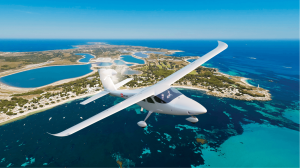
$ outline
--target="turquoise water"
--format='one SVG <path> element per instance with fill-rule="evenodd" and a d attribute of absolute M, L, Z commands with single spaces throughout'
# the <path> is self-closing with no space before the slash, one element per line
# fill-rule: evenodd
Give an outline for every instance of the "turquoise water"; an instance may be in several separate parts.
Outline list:
<path fill-rule="evenodd" d="M 125 65 L 130 66 L 135 65 L 133 64 L 127 64 Z"/>
<path fill-rule="evenodd" d="M 125 163 L 123 166 L 129 165 L 137 167 L 149 166 L 176 167 L 180 166 L 185 167 L 199 167 L 199 165 L 214 167 L 230 167 L 253 166 L 258 167 L 269 166 L 276 167 L 293 166 L 298 167 L 299 145 L 299 135 L 297 125 L 281 117 L 275 120 L 254 111 L 258 109 L 266 113 L 270 110 L 274 112 L 285 108 L 273 104 L 264 106 L 264 102 L 253 102 L 249 104 L 244 101 L 220 98 L 207 95 L 202 91 L 183 89 L 178 89 L 185 95 L 204 105 L 209 110 L 206 114 L 198 116 L 199 122 L 194 125 L 186 121 L 187 116 L 177 116 L 158 114 L 153 114 L 147 119 L 148 128 L 142 129 L 135 124 L 139 121 L 143 120 L 147 113 L 146 111 L 140 111 L 140 106 L 134 105 L 129 107 L 68 137 L 60 138 L 49 135 L 45 132 L 55 133 L 59 132 L 82 121 L 81 116 L 84 120 L 106 109 L 123 101 L 123 99 L 107 95 L 85 106 L 78 104 L 88 98 L 76 100 L 53 108 L 48 110 L 0 127 L 0 147 L 3 151 L 0 160 L 4 160 L 0 166 L 12 165 L 18 167 L 25 163 L 29 166 L 74 167 L 95 167 L 99 165 L 103 167 L 112 167 L 116 165 L 116 161 L 120 159 Z M 201 145 L 196 142 L 197 137 L 207 139 L 208 144 Z M 247 111 L 241 111 L 231 106 L 250 107 Z"/>
<path fill-rule="evenodd" d="M 92 72 L 90 63 L 85 65 L 77 65 L 57 66 L 53 66 L 41 68 L 25 71 L 7 76 L 0 78 L 0 82 L 11 86 L 18 87 L 27 88 L 31 88 L 43 86 L 60 80 L 71 78 L 79 77 L 87 74 L 91 72 Z"/>
<path fill-rule="evenodd" d="M 115 167 L 117 160 L 123 160 L 123 167 L 275 167 L 299 167 L 299 41 L 245 41 L 241 40 L 235 41 L 227 40 L 229 48 L 208 62 L 205 66 L 217 68 L 222 72 L 243 76 L 252 79 L 248 83 L 268 89 L 272 95 L 272 101 L 243 101 L 210 96 L 201 91 L 185 89 L 178 89 L 186 96 L 200 103 L 209 110 L 206 114 L 198 116 L 199 122 L 194 125 L 186 121 L 187 116 L 177 116 L 157 114 L 153 113 L 147 120 L 148 127 L 144 129 L 139 128 L 136 123 L 144 119 L 146 115 L 145 111 L 140 112 L 140 107 L 133 105 L 68 137 L 60 138 L 50 136 L 46 132 L 55 133 L 59 132 L 82 121 L 80 117 L 86 119 L 122 101 L 121 99 L 107 95 L 85 106 L 78 104 L 85 99 L 73 101 L 46 111 L 0 127 L 0 166 L 5 167 L 9 165 L 17 167 L 24 165 L 37 167 L 41 166 L 58 167 Z M 177 56 L 186 55 L 201 56 L 216 47 L 217 41 L 193 40 L 189 41 L 171 40 L 110 40 L 110 44 L 122 44 L 172 49 L 186 51 L 174 54 Z M 197 144 L 196 137 L 204 138 L 209 142 L 205 145 Z"/>
<path fill-rule="evenodd" d="M 113 64 L 109 62 L 98 62 L 100 63 L 95 63 L 96 65 L 101 66 L 111 66 Z"/>
<path fill-rule="evenodd" d="M 136 63 L 140 64 L 144 64 L 145 63 L 144 60 L 138 59 L 130 55 L 123 55 L 122 54 L 121 59 L 127 62 Z"/>
<path fill-rule="evenodd" d="M 119 60 L 114 60 L 114 62 L 118 65 L 125 65 L 125 63 L 123 61 Z"/>
<path fill-rule="evenodd" d="M 79 62 L 86 63 L 88 63 L 92 57 L 93 58 L 95 57 L 89 54 L 82 53 L 78 53 L 78 54 L 75 55 L 82 55 L 85 57 L 81 59 L 80 58 Z"/>
<path fill-rule="evenodd" d="M 190 59 L 186 60 L 189 62 L 193 62 L 197 59 Z"/>
<path fill-rule="evenodd" d="M 260 124 L 251 124 L 243 126 L 244 132 L 242 135 L 238 135 L 230 138 L 221 145 L 218 152 L 213 151 L 209 148 L 202 150 L 203 156 L 205 160 L 205 166 L 218 167 L 294 167 L 299 164 L 299 150 L 296 148 L 299 144 L 299 132 L 294 130 L 290 130 L 286 128 L 275 127 L 270 125 Z M 275 147 L 279 145 L 286 146 L 281 148 Z M 192 166 L 197 167 L 197 164 Z"/>
<path fill-rule="evenodd" d="M 133 54 L 139 57 L 146 58 L 148 57 L 148 55 L 143 53 L 144 52 L 136 52 Z"/>

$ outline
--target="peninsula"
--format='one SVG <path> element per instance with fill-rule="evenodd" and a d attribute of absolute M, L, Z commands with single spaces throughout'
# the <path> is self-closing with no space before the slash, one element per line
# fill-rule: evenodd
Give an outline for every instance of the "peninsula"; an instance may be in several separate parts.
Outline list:
<path fill-rule="evenodd" d="M 0 125 L 7 123 L 34 113 L 42 111 L 75 99 L 91 96 L 103 90 L 97 69 L 102 68 L 110 68 L 118 70 L 117 76 L 119 81 L 130 77 L 135 79 L 119 89 L 135 89 L 150 86 L 162 80 L 171 74 L 189 64 L 187 60 L 200 58 L 198 57 L 181 57 L 167 56 L 175 52 L 180 52 L 165 49 L 141 47 L 137 46 L 114 45 L 110 45 L 102 43 L 92 43 L 89 45 L 76 46 L 76 49 L 46 51 L 36 52 L 12 53 L 0 53 L 1 65 L 0 77 L 12 74 L 19 72 L 47 66 L 60 65 L 85 64 L 92 64 L 91 68 L 93 72 L 77 78 L 67 79 L 59 81 L 37 88 L 19 88 L 0 83 Z M 173 84 L 173 87 L 179 87 L 202 90 L 206 91 L 206 94 L 219 97 L 225 97 L 249 101 L 254 100 L 266 101 L 271 100 L 271 96 L 268 90 L 250 85 L 246 81 L 245 77 L 232 76 L 221 73 L 216 69 L 201 66 Z M 143 60 L 145 64 L 126 62 L 120 58 L 124 55 L 130 55 L 134 58 Z M 77 61 L 83 57 L 75 53 L 87 53 L 95 56 L 87 63 L 82 63 Z M 98 65 L 103 61 L 111 63 L 110 65 Z M 136 73 L 129 74 L 123 73 L 127 70 L 131 70 Z M 118 64 L 116 60 L 123 62 L 123 64 Z"/>

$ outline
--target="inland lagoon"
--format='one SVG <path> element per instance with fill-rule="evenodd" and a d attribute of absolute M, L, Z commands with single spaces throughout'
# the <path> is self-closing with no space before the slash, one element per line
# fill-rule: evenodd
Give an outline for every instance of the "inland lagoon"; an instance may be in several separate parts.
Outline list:
<path fill-rule="evenodd" d="M 90 54 L 80 53 L 76 54 L 77 55 L 81 55 L 85 57 L 81 59 L 80 58 L 79 62 L 84 63 L 88 63 L 89 62 L 91 58 L 96 58 Z"/>
<path fill-rule="evenodd" d="M 143 53 L 145 52 L 135 52 L 134 55 L 139 57 L 146 58 L 149 56 L 146 54 Z"/>
<path fill-rule="evenodd" d="M 145 63 L 144 60 L 139 59 L 134 57 L 130 55 L 122 55 L 121 57 L 121 61 L 122 60 L 126 62 L 132 63 L 143 64 Z"/>
<path fill-rule="evenodd" d="M 25 88 L 32 88 L 39 87 L 53 83 L 60 80 L 78 77 L 85 75 L 91 72 L 92 72 L 90 64 L 87 64 L 83 65 L 74 65 L 56 66 L 52 66 L 34 69 L 21 72 L 6 76 L 0 78 L 0 82 L 11 86 Z"/>
<path fill-rule="evenodd" d="M 114 60 L 114 63 L 117 65 L 126 65 L 126 63 L 122 62 L 124 61 L 118 60 Z"/>
<path fill-rule="evenodd" d="M 96 64 L 98 66 L 110 66 L 114 63 L 108 62 L 99 62 L 97 63 L 93 63 Z"/>

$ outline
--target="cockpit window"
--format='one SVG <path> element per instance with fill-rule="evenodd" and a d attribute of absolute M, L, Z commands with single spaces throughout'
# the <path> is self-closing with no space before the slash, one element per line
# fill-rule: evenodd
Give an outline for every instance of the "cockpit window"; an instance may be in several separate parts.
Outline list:
<path fill-rule="evenodd" d="M 147 99 L 148 104 L 149 103 L 154 103 L 154 102 L 149 96 Z"/>
<path fill-rule="evenodd" d="M 159 104 L 160 102 L 158 101 L 156 100 L 159 99 L 161 100 L 161 102 L 167 103 L 171 102 L 172 100 L 181 95 L 183 94 L 181 93 L 177 90 L 176 89 L 171 87 L 172 88 L 170 88 L 167 90 L 155 96 L 154 98 Z"/>
<path fill-rule="evenodd" d="M 159 98 L 160 97 L 154 96 L 154 99 L 156 102 L 165 104 L 166 102 Z"/>

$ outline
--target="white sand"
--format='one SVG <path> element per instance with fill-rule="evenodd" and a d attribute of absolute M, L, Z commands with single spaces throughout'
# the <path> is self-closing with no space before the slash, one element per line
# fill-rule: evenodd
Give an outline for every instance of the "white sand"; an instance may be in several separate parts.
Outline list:
<path fill-rule="evenodd" d="M 0 125 L 15 121 L 16 120 L 24 118 L 26 116 L 28 116 L 36 113 L 37 112 L 41 112 L 54 107 L 68 102 L 71 101 L 82 98 L 95 95 L 96 94 L 102 91 L 103 90 L 95 92 L 74 97 L 69 99 L 63 100 L 57 103 L 49 105 L 45 105 L 44 107 L 31 110 L 27 111 L 23 113 L 17 113 L 17 115 L 13 115 L 9 116 L 3 113 L 0 114 Z"/>

